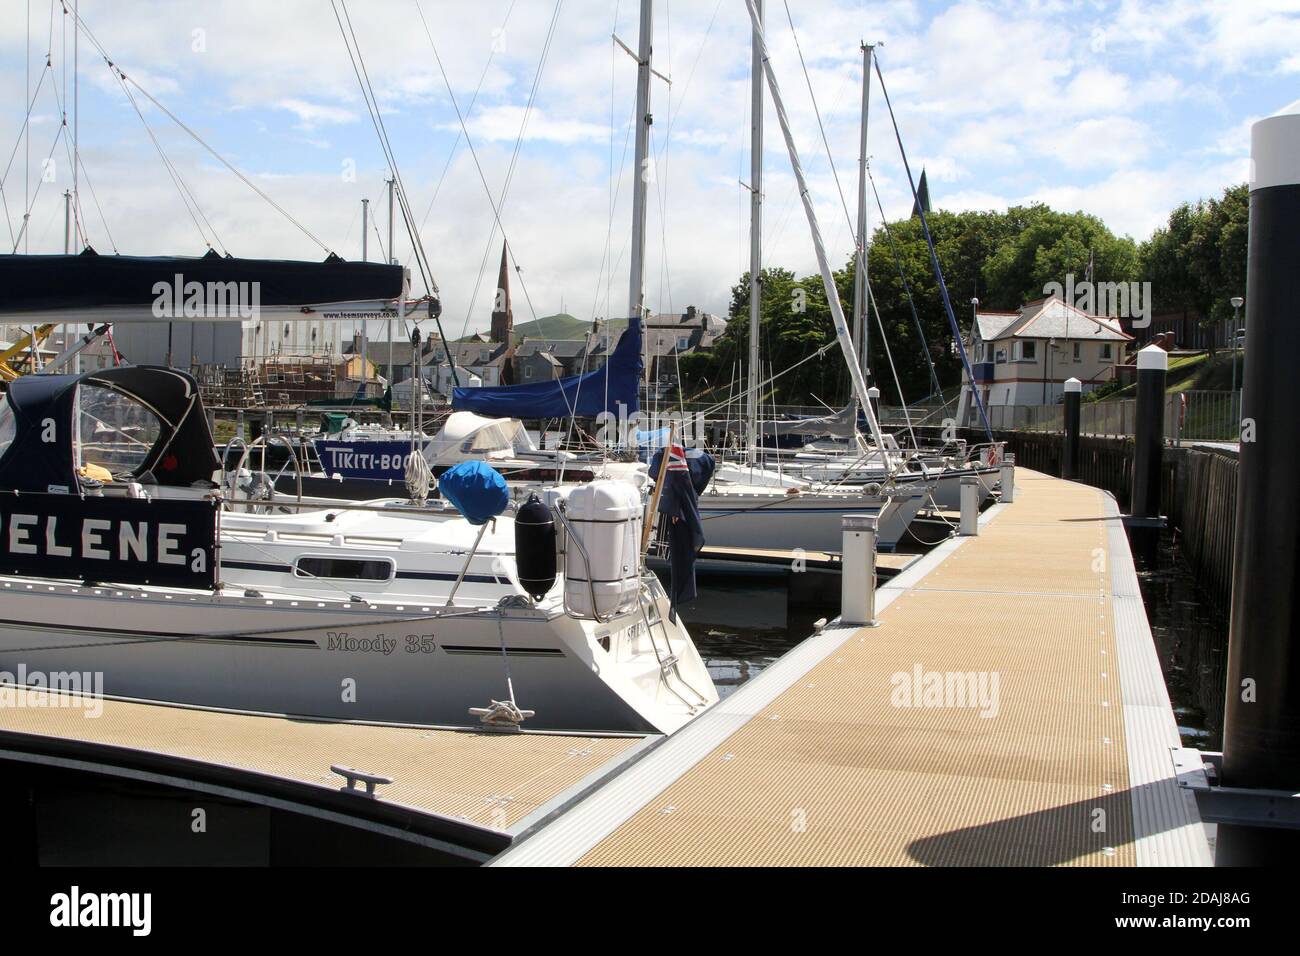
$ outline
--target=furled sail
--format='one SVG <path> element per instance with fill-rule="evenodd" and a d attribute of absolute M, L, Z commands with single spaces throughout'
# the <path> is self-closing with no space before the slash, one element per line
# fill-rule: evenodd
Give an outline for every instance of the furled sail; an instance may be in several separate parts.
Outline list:
<path fill-rule="evenodd" d="M 313 320 L 347 318 L 360 311 L 389 308 L 405 291 L 405 270 L 399 265 L 346 261 L 334 256 L 322 261 L 271 260 L 224 257 L 212 252 L 201 257 L 99 255 L 88 249 L 80 255 L 0 255 L 0 317 L 11 323 L 60 321 L 60 314 L 80 317 L 92 311 L 97 321 L 240 320 L 272 312 L 285 319 Z"/>
<path fill-rule="evenodd" d="M 796 416 L 785 419 L 777 419 L 758 422 L 758 429 L 761 434 L 771 436 L 801 435 L 799 436 L 822 435 L 838 438 L 851 439 L 858 431 L 858 421 L 865 421 L 859 416 L 854 414 L 856 409 L 851 405 L 846 408 L 834 413 L 822 416 Z"/>

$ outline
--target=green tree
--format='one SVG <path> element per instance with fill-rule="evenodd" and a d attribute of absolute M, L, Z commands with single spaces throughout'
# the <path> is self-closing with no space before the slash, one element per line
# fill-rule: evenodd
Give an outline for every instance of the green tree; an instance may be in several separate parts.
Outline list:
<path fill-rule="evenodd" d="M 984 311 L 1012 311 L 1043 296 L 1047 283 L 1065 283 L 1069 273 L 1082 282 L 1091 263 L 1098 283 L 1150 279 L 1158 310 L 1187 308 L 1214 321 L 1232 315 L 1228 299 L 1244 290 L 1248 205 L 1246 186 L 1230 187 L 1221 199 L 1175 208 L 1167 224 L 1140 247 L 1130 237 L 1114 235 L 1099 218 L 1080 212 L 1064 213 L 1040 204 L 1013 207 L 1005 211 L 931 212 L 927 219 L 960 331 L 969 333 L 972 296 Z M 867 356 L 871 382 L 881 389 L 884 403 L 917 402 L 932 393 L 931 361 L 943 389 L 961 383 L 963 372 L 919 217 L 876 226 L 869 254 L 869 276 L 879 319 L 870 313 Z M 836 340 L 820 275 L 798 277 L 789 270 L 775 267 L 763 270 L 760 334 L 762 378 L 793 368 L 762 393 L 763 403 L 842 405 L 850 396 L 849 373 L 837 345 L 818 360 L 799 363 Z M 711 352 L 682 358 L 685 395 L 706 393 L 716 401 L 743 390 L 748 358 L 748 274 L 732 288 L 727 332 Z M 854 264 L 851 256 L 834 277 L 844 311 L 851 318 Z"/>
<path fill-rule="evenodd" d="M 1013 207 L 1007 214 L 1014 235 L 984 262 L 983 275 L 987 284 L 990 307 L 1011 310 L 1024 303 L 1042 298 L 1046 284 L 1053 282 L 1065 285 L 1068 275 L 1073 274 L 1077 283 L 1087 278 L 1090 261 L 1093 267 L 1093 279 L 1099 282 L 1135 280 L 1139 272 L 1138 249 L 1132 238 L 1115 236 L 1099 218 L 1081 212 L 1061 213 L 1037 203 L 1028 207 Z"/>
<path fill-rule="evenodd" d="M 1167 224 L 1156 231 L 1140 248 L 1139 256 L 1141 277 L 1150 282 L 1156 312 L 1180 311 L 1197 316 L 1201 324 L 1212 324 L 1232 318 L 1231 297 L 1245 293 L 1249 207 L 1249 192 L 1246 183 L 1226 188 L 1224 196 L 1194 203 L 1183 203 L 1171 212 Z"/>

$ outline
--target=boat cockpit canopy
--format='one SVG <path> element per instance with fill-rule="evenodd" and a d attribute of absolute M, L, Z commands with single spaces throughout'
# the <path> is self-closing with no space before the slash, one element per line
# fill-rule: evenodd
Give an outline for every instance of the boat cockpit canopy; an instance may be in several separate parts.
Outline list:
<path fill-rule="evenodd" d="M 128 366 L 75 375 L 27 375 L 14 380 L 0 404 L 0 489 L 32 492 L 79 491 L 85 478 L 106 481 L 147 481 L 161 485 L 186 486 L 210 478 L 220 465 L 199 395 L 198 383 L 190 374 L 176 369 L 150 366 Z"/>

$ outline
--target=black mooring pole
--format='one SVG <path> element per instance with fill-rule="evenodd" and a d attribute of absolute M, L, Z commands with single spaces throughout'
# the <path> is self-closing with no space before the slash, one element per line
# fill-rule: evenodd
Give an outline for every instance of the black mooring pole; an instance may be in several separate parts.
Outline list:
<path fill-rule="evenodd" d="M 1081 380 L 1071 377 L 1065 381 L 1063 386 L 1064 420 L 1064 442 L 1062 458 L 1061 477 L 1067 480 L 1077 480 L 1079 472 L 1080 432 L 1081 408 Z"/>
<path fill-rule="evenodd" d="M 1293 113 L 1263 119 L 1252 126 L 1252 167 L 1254 174 L 1250 189 L 1246 317 L 1247 341 L 1253 347 L 1244 377 L 1222 770 L 1224 786 L 1300 791 L 1300 625 L 1295 598 L 1300 591 L 1300 445 L 1294 416 L 1295 358 L 1300 352 L 1300 162 L 1300 115 Z M 1300 831 L 1220 824 L 1215 859 L 1219 865 L 1294 863 L 1300 844 Z"/>
<path fill-rule="evenodd" d="M 1133 518 L 1154 521 L 1159 518 L 1161 505 L 1161 477 L 1164 431 L 1165 386 L 1168 363 L 1168 354 L 1158 346 L 1152 345 L 1140 350 L 1137 360 L 1136 434 L 1130 514 Z"/>

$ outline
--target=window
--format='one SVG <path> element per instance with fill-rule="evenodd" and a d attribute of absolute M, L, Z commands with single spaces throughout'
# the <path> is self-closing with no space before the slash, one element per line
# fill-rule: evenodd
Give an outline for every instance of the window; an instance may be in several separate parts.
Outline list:
<path fill-rule="evenodd" d="M 1100 351 L 1100 357 L 1102 361 L 1108 361 L 1112 360 L 1112 347 L 1111 343 L 1102 343 Z"/>
<path fill-rule="evenodd" d="M 533 366 L 529 365 L 525 366 L 524 373 L 525 378 L 533 378 Z"/>
<path fill-rule="evenodd" d="M 1081 342 L 1073 342 L 1073 362 L 1082 362 L 1081 349 Z"/>
<path fill-rule="evenodd" d="M 1016 343 L 1017 357 L 1017 361 L 1034 361 L 1036 358 L 1036 341 L 1032 340 L 1021 340 Z"/>
<path fill-rule="evenodd" d="M 394 562 L 390 559 L 339 558 L 323 557 L 300 557 L 296 562 L 294 568 L 294 576 L 304 578 L 322 578 L 385 582 L 392 579 L 394 571 Z"/>
<path fill-rule="evenodd" d="M 116 477 L 135 473 L 143 465 L 161 434 L 161 426 L 157 417 L 145 407 L 117 391 L 94 385 L 80 385 L 77 390 L 76 402 L 77 406 L 76 463 L 78 467 L 89 464 L 102 467 Z"/>
<path fill-rule="evenodd" d="M 0 399 L 0 459 L 5 454 L 16 435 L 16 421 L 7 395 Z"/>
<path fill-rule="evenodd" d="M 677 341 L 677 347 L 678 351 L 684 351 L 688 349 L 690 344 L 690 336 L 680 336 Z"/>
<path fill-rule="evenodd" d="M 1007 361 L 1007 353 L 1005 349 L 997 349 L 995 359 L 995 364 L 1005 364 Z"/>

